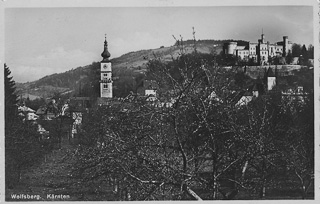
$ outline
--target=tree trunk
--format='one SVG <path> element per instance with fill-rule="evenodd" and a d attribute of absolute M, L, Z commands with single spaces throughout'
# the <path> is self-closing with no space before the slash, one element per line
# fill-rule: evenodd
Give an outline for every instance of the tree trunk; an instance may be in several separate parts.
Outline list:
<path fill-rule="evenodd" d="M 245 164 L 242 171 L 242 179 L 244 179 L 245 175 L 248 165 L 248 159 L 245 163 Z"/>
<path fill-rule="evenodd" d="M 126 195 L 127 201 L 131 201 L 131 198 L 130 189 L 131 188 L 127 187 Z"/>
<path fill-rule="evenodd" d="M 302 199 L 305 199 L 306 197 L 306 188 L 304 184 L 302 184 Z"/>
<path fill-rule="evenodd" d="M 264 178 L 261 185 L 260 194 L 259 196 L 261 200 L 262 199 L 265 198 L 266 191 L 265 182 L 266 184 L 265 180 Z"/>
<path fill-rule="evenodd" d="M 213 178 L 213 199 L 218 199 L 218 184 L 216 176 L 216 172 L 214 169 Z"/>
<path fill-rule="evenodd" d="M 184 189 L 187 193 L 188 194 L 194 198 L 196 200 L 202 200 L 200 196 L 199 196 L 185 184 L 184 185 L 183 189 L 184 187 Z"/>
<path fill-rule="evenodd" d="M 301 174 L 299 174 L 299 173 L 295 168 L 295 173 L 298 178 L 300 182 L 301 188 L 301 193 L 302 199 L 305 199 L 306 197 L 307 192 L 308 188 L 308 187 L 306 187 L 304 180 Z M 311 182 L 310 181 L 309 185 L 310 187 Z"/>
<path fill-rule="evenodd" d="M 21 169 L 19 166 L 17 169 L 17 183 L 19 183 L 21 179 Z"/>

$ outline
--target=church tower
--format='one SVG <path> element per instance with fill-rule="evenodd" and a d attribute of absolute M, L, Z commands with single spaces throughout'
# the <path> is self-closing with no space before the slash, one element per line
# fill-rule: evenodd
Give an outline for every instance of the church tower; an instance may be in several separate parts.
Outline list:
<path fill-rule="evenodd" d="M 100 97 L 103 98 L 111 98 L 113 97 L 112 88 L 112 76 L 111 61 L 109 60 L 110 54 L 108 51 L 108 46 L 106 38 L 106 35 L 105 37 L 104 46 L 104 50 L 101 55 L 103 59 L 100 64 L 101 64 L 100 73 Z"/>

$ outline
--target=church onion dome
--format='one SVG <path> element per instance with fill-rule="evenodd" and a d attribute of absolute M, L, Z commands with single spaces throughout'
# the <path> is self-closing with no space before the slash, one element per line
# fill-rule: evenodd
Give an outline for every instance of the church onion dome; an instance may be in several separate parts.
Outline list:
<path fill-rule="evenodd" d="M 103 59 L 102 61 L 107 62 L 111 61 L 109 59 L 110 55 L 111 56 L 108 50 L 108 46 L 107 41 L 105 36 L 104 46 L 104 50 L 101 54 L 101 55 Z"/>

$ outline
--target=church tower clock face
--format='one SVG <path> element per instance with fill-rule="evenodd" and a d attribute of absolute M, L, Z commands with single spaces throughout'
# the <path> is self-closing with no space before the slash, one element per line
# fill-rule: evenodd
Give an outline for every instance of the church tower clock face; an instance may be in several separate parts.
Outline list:
<path fill-rule="evenodd" d="M 110 62 L 108 63 L 102 63 L 101 70 L 101 71 L 105 72 L 106 71 L 111 72 L 111 63 Z"/>

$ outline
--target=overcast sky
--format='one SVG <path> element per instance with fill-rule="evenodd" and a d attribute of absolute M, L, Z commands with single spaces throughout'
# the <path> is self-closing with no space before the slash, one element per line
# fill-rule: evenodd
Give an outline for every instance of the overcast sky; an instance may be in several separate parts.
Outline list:
<path fill-rule="evenodd" d="M 212 6 L 206 7 L 144 7 L 112 8 L 108 7 L 100 8 L 6 8 L 4 17 L 5 35 L 5 62 L 10 67 L 15 82 L 24 82 L 36 80 L 46 75 L 63 72 L 79 66 L 84 66 L 102 59 L 100 55 L 103 50 L 104 35 L 106 32 L 111 58 L 118 57 L 128 52 L 156 48 L 163 46 L 171 46 L 175 42 L 172 35 L 178 36 L 182 35 L 184 39 L 192 39 L 192 27 L 196 28 L 196 39 L 236 39 L 257 42 L 263 29 L 266 40 L 272 43 L 280 41 L 284 35 L 288 36 L 290 42 L 302 44 L 313 44 L 313 8 L 309 6 L 241 6 L 216 7 Z"/>

